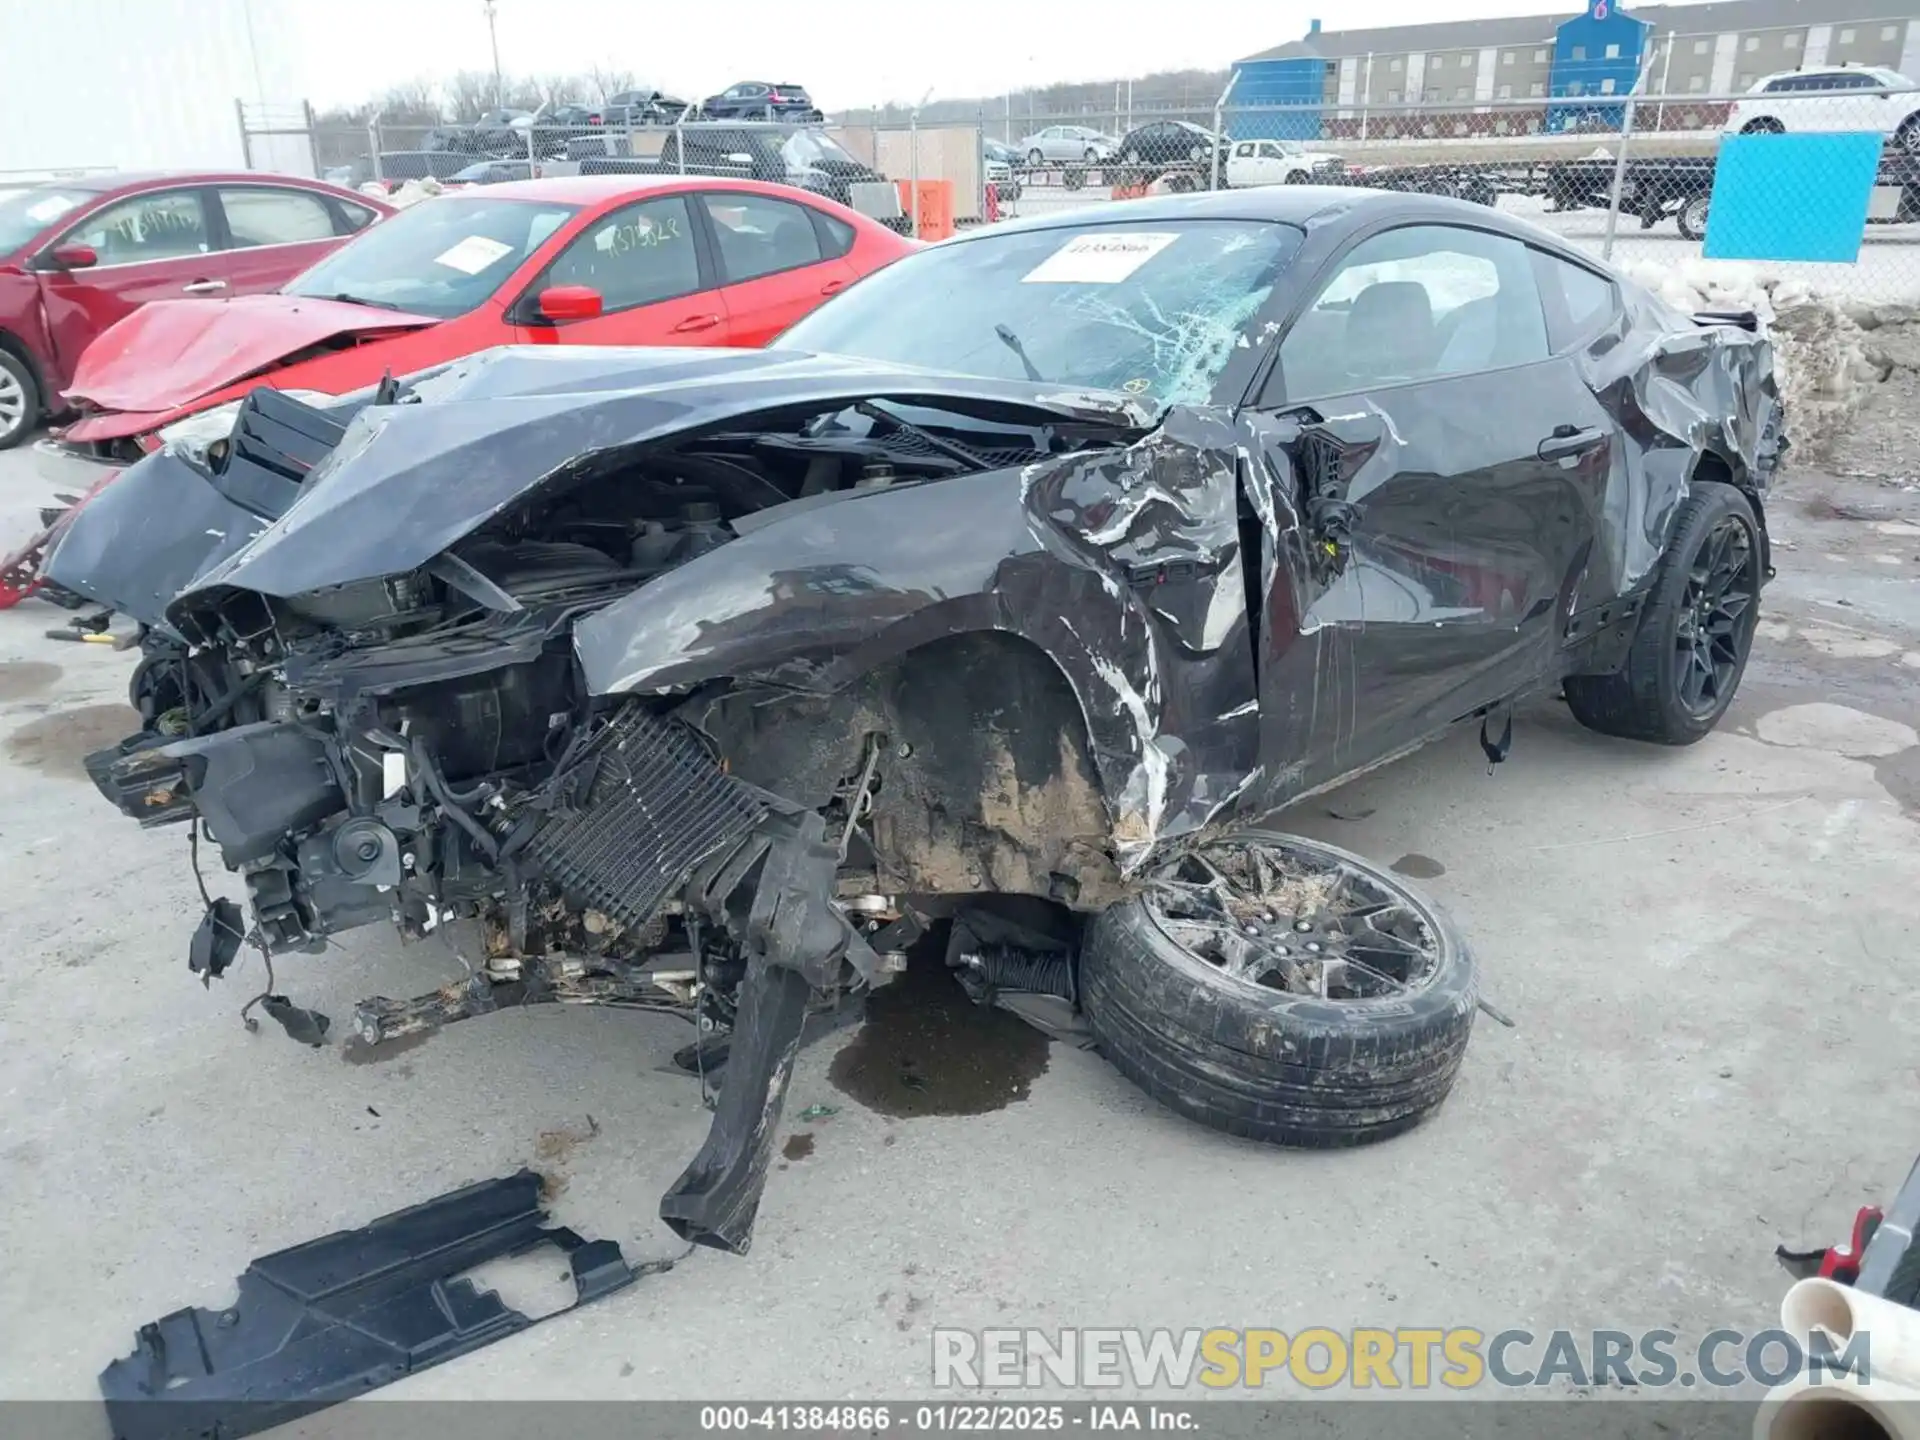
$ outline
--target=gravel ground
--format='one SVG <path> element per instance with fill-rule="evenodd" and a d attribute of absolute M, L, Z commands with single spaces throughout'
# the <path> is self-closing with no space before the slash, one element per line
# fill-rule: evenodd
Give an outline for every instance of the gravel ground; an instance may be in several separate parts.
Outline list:
<path fill-rule="evenodd" d="M 1518 717 L 1512 758 L 1492 776 L 1466 733 L 1293 810 L 1284 823 L 1420 874 L 1477 948 L 1487 995 L 1516 1025 L 1480 1023 L 1453 1096 L 1432 1122 L 1393 1142 L 1342 1155 L 1286 1153 L 1197 1130 L 1140 1095 L 1099 1058 L 960 1011 L 943 1035 L 877 1019 L 802 1054 L 752 1256 L 701 1255 L 604 1302 L 395 1387 L 389 1395 L 508 1397 L 898 1396 L 928 1391 L 932 1326 L 1668 1325 L 1687 1336 L 1770 1324 L 1785 1284 L 1771 1251 L 1841 1237 L 1857 1205 L 1887 1198 L 1910 1166 L 1920 1130 L 1912 944 L 1920 929 L 1920 495 L 1912 388 L 1880 393 L 1826 472 L 1793 472 L 1772 506 L 1781 568 L 1746 683 L 1723 728 L 1696 747 L 1672 752 L 1601 739 L 1546 703 Z M 676 1252 L 654 1209 L 707 1126 L 694 1082 L 662 1069 L 687 1030 L 670 1018 L 548 1007 L 464 1023 L 376 1064 L 241 1028 L 236 1012 L 261 979 L 257 959 L 206 991 L 184 965 L 196 904 L 180 830 L 143 831 L 108 812 L 78 771 L 82 754 L 122 733 L 127 655 L 43 638 L 60 614 L 36 602 L 0 615 L 0 915 L 0 1254 L 0 1397 L 89 1397 L 100 1366 L 129 1350 L 135 1325 L 187 1304 L 221 1305 L 249 1258 L 533 1162 L 556 1177 L 560 1219 L 643 1260 Z M 360 996 L 417 993 L 457 973 L 448 951 L 365 931 L 279 968 L 283 990 L 342 1019 Z M 0 540 L 12 540 L 48 487 L 33 451 L 0 455 Z M 954 1104 L 887 1105 L 859 1076 L 888 1053 Z"/>

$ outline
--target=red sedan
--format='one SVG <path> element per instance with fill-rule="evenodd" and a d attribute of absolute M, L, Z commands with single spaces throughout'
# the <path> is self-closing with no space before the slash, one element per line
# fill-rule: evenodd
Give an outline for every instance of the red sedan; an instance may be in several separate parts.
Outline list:
<path fill-rule="evenodd" d="M 67 442 L 112 455 L 132 441 L 147 449 L 158 431 L 190 414 L 238 399 L 258 384 L 335 396 L 501 344 L 688 345 L 759 347 L 839 290 L 913 249 L 913 242 L 830 200 L 786 186 L 699 176 L 604 175 L 506 183 L 422 201 L 357 238 L 277 292 L 215 304 L 152 303 L 103 334 L 82 360 L 67 395 L 86 413 L 64 433 Z"/>
<path fill-rule="evenodd" d="M 53 398 L 68 386 L 82 353 L 101 332 L 150 301 L 254 294 L 277 289 L 376 219 L 394 211 L 380 200 L 301 178 L 238 173 L 111 174 L 10 187 L 0 180 L 0 450 L 24 440 Z"/>

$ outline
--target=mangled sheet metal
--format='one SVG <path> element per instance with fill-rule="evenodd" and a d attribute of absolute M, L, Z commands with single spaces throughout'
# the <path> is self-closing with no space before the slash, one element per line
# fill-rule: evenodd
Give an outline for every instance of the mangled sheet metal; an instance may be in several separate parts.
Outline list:
<path fill-rule="evenodd" d="M 543 347 L 492 351 L 320 416 L 279 415 L 301 436 L 342 426 L 286 504 L 244 505 L 253 539 L 211 522 L 197 573 L 161 614 L 159 575 L 194 567 L 185 540 L 117 589 L 110 573 L 142 534 L 116 506 L 74 521 L 72 586 L 124 598 L 150 624 L 145 731 L 89 763 L 103 792 L 130 816 L 199 820 L 247 887 L 256 944 L 319 953 L 337 931 L 390 918 L 410 937 L 472 919 L 488 940 L 486 985 L 526 983 L 526 962 L 568 957 L 547 990 L 628 1003 L 655 990 L 743 1043 L 710 1140 L 663 1212 L 689 1239 L 745 1251 L 799 1030 L 816 995 L 878 982 L 919 898 L 994 895 L 1090 915 L 1134 893 L 1143 867 L 1565 679 L 1616 672 L 1689 489 L 1713 480 L 1761 505 L 1781 441 L 1769 346 L 1754 330 L 1681 316 L 1630 286 L 1574 325 L 1552 265 L 1610 284 L 1558 239 L 1504 217 L 1426 197 L 1278 188 L 1146 203 L 1119 233 L 1085 216 L 995 228 L 871 276 L 768 352 Z M 1359 384 L 1340 337 L 1366 337 L 1374 305 L 1330 309 L 1317 389 L 1289 376 L 1286 339 L 1355 246 L 1402 225 L 1511 246 L 1539 353 L 1524 363 L 1451 368 L 1419 358 Z M 178 481 L 232 495 L 236 458 L 168 452 L 141 463 Z"/>

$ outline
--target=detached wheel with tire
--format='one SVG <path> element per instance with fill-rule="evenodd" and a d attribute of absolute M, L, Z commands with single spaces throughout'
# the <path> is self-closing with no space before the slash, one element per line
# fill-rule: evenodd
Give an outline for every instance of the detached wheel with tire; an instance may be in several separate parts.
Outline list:
<path fill-rule="evenodd" d="M 1624 666 L 1615 674 L 1567 677 L 1563 688 L 1572 714 L 1585 727 L 1613 736 L 1671 745 L 1692 744 L 1710 732 L 1730 705 L 1747 663 L 1759 612 L 1761 545 L 1758 521 L 1745 495 L 1728 483 L 1699 481 L 1676 515 L 1667 552 L 1647 600 Z"/>
<path fill-rule="evenodd" d="M 24 441 L 34 428 L 40 416 L 41 399 L 35 378 L 25 363 L 9 351 L 0 350 L 0 450 L 8 449 Z"/>
<path fill-rule="evenodd" d="M 1328 1148 L 1361 1144 L 1406 1131 L 1437 1107 L 1450 1090 L 1470 1035 L 1477 1000 L 1474 964 L 1457 931 L 1430 902 L 1389 873 L 1338 847 L 1269 830 L 1245 830 L 1170 863 L 1151 876 L 1141 895 L 1101 913 L 1087 928 L 1080 959 L 1080 997 L 1101 1051 L 1127 1078 L 1182 1115 L 1231 1134 L 1290 1146 Z"/>

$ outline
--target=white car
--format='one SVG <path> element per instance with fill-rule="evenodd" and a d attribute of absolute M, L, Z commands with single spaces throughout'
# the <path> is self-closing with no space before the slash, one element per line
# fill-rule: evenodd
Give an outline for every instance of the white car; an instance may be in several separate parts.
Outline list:
<path fill-rule="evenodd" d="M 1115 138 L 1089 127 L 1069 125 L 1053 125 L 1040 130 L 1022 140 L 1018 147 L 1030 166 L 1037 167 L 1049 164 L 1099 164 L 1112 160 L 1117 154 L 1120 142 Z"/>
<path fill-rule="evenodd" d="M 1878 130 L 1908 154 L 1920 154 L 1920 91 L 1908 77 L 1890 69 L 1862 66 L 1836 66 L 1777 73 L 1763 78 L 1731 110 L 1723 132 L 1740 134 L 1854 131 Z"/>
<path fill-rule="evenodd" d="M 1225 182 L 1228 188 L 1247 188 L 1277 184 L 1304 184 L 1313 182 L 1315 168 L 1323 164 L 1341 164 L 1341 157 L 1330 153 L 1307 150 L 1296 142 L 1265 139 L 1236 142 L 1232 147 L 1226 161 Z"/>

